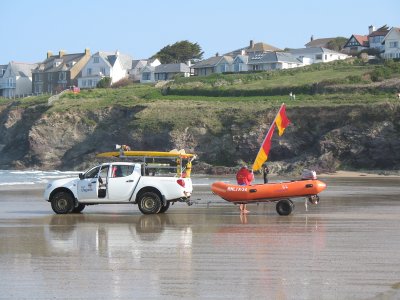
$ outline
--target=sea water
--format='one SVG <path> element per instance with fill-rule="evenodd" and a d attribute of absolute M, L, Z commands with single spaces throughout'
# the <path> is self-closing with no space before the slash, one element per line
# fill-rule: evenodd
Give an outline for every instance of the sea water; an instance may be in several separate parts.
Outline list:
<path fill-rule="evenodd" d="M 39 185 L 48 183 L 50 181 L 61 178 L 73 177 L 77 177 L 79 173 L 78 171 L 56 171 L 58 170 L 51 171 L 29 170 L 0 170 L 0 186 L 6 186 L 29 185 Z"/>

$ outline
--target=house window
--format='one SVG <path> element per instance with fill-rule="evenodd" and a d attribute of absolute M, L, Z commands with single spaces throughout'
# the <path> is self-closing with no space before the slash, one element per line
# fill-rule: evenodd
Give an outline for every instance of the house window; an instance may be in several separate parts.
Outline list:
<path fill-rule="evenodd" d="M 106 75 L 105 70 L 105 69 L 106 68 L 102 67 L 101 66 L 100 71 L 102 75 Z"/>
<path fill-rule="evenodd" d="M 142 80 L 150 80 L 151 78 L 151 73 L 149 72 L 143 72 L 142 75 Z"/>
<path fill-rule="evenodd" d="M 94 57 L 93 62 L 95 63 L 99 63 L 99 57 Z"/>
<path fill-rule="evenodd" d="M 396 41 L 391 41 L 393 42 L 389 42 L 389 47 L 392 48 L 398 48 L 398 42 Z"/>
<path fill-rule="evenodd" d="M 59 75 L 59 80 L 66 80 L 66 72 L 60 72 Z"/>
<path fill-rule="evenodd" d="M 48 81 L 52 81 L 52 73 L 48 73 Z"/>
<path fill-rule="evenodd" d="M 316 60 L 322 60 L 322 54 L 317 54 L 316 56 Z"/>
<path fill-rule="evenodd" d="M 88 81 L 88 86 L 91 87 L 92 87 L 92 81 L 90 78 Z"/>
<path fill-rule="evenodd" d="M 93 69 L 89 68 L 87 70 L 87 75 L 90 75 L 88 76 L 92 75 L 92 70 Z"/>
<path fill-rule="evenodd" d="M 82 86 L 85 87 L 86 87 L 86 80 L 83 80 L 82 82 Z"/>

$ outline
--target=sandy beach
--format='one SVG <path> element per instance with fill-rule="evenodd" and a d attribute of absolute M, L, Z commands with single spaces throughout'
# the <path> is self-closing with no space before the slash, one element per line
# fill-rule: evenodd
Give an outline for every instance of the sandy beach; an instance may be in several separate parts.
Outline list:
<path fill-rule="evenodd" d="M 349 172 L 339 173 L 318 176 L 329 186 L 321 195 L 321 204 L 305 206 L 304 199 L 295 199 L 295 212 L 286 218 L 277 214 L 273 203 L 248 205 L 250 213 L 242 216 L 237 207 L 211 194 L 209 185 L 203 177 L 201 184 L 195 186 L 193 197 L 195 204 L 190 207 L 182 203 L 175 204 L 163 215 L 142 215 L 136 205 L 98 205 L 86 208 L 80 215 L 56 215 L 42 197 L 44 185 L 9 188 L 1 187 L 0 200 L 0 299 L 78 299 L 148 299 L 152 298 L 173 299 L 177 298 L 192 299 L 212 298 L 249 299 L 400 299 L 400 263 L 394 258 L 400 255 L 400 240 L 397 235 L 400 224 L 400 177 Z"/>

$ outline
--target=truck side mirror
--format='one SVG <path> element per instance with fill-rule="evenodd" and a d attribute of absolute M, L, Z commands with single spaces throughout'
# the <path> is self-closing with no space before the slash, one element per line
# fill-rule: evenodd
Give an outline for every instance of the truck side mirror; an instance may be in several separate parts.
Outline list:
<path fill-rule="evenodd" d="M 83 173 L 79 173 L 79 177 L 80 179 L 84 179 L 84 177 Z"/>

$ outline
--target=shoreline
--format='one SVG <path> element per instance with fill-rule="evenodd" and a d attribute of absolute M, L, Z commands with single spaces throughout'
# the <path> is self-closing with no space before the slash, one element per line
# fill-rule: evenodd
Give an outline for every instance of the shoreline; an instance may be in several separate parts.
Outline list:
<path fill-rule="evenodd" d="M 396 174 L 389 174 L 373 173 L 357 171 L 344 171 L 338 170 L 340 171 L 336 171 L 333 173 L 325 173 L 317 174 L 318 177 L 328 177 L 339 178 L 341 177 L 346 178 L 367 177 L 393 178 L 400 178 L 400 175 Z"/>

